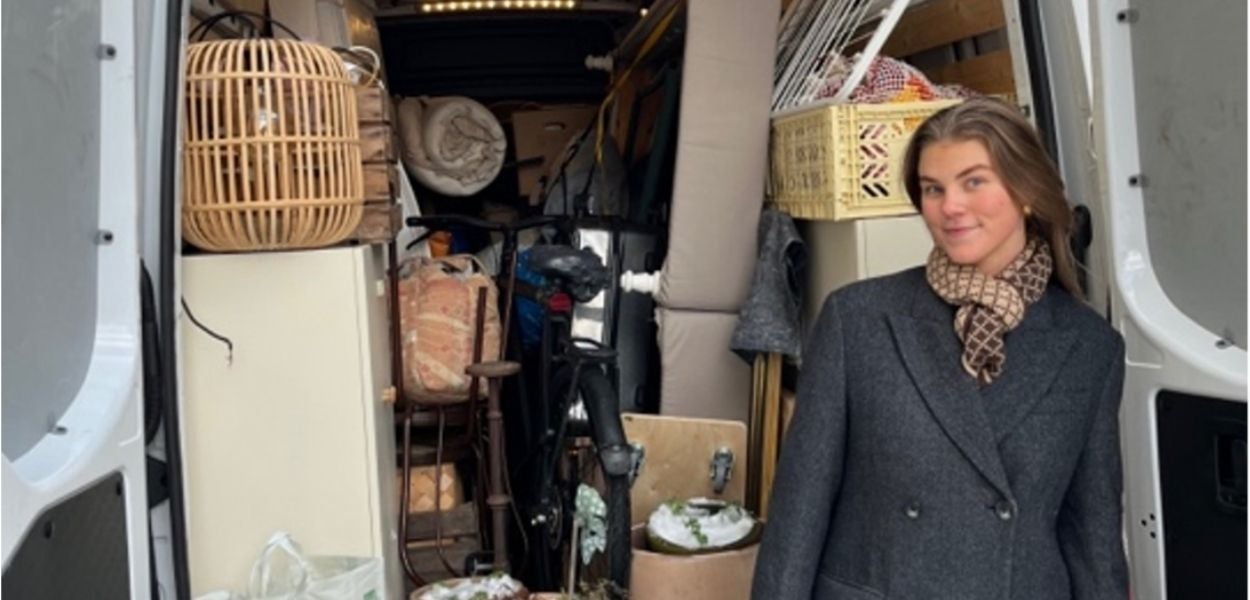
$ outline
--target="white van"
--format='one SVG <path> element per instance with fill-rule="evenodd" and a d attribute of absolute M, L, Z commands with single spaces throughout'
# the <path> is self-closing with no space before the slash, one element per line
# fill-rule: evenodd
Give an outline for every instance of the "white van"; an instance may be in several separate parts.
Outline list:
<path fill-rule="evenodd" d="M 179 225 L 182 62 L 189 14 L 204 16 L 254 3 L 222 0 L 12 0 L 3 4 L 3 331 L 3 593 L 25 598 L 189 598 L 206 590 L 193 588 L 188 546 L 188 508 L 196 492 L 186 486 L 180 345 L 182 244 Z M 1089 211 L 1091 241 L 1086 258 L 1089 298 L 1125 337 L 1128 363 L 1121 422 L 1125 478 L 1125 536 L 1134 599 L 1245 598 L 1246 592 L 1247 217 L 1246 212 L 1246 2 L 1150 0 L 1001 1 L 1015 100 L 1030 114 L 1057 156 L 1073 203 Z M 406 35 L 457 37 L 457 26 L 423 21 L 422 0 L 318 0 L 312 13 L 340 15 L 351 43 L 382 31 L 383 61 L 400 65 L 406 58 L 390 51 Z M 599 11 L 599 17 L 527 32 L 536 41 L 549 31 L 613 55 L 632 27 L 655 24 L 636 15 L 653 4 L 647 0 L 578 0 L 569 11 Z M 724 14 L 779 14 L 778 0 L 688 1 L 709 22 Z M 512 83 L 534 97 L 560 83 L 576 96 L 587 77 L 541 70 Z M 682 77 L 732 87 L 737 66 L 687 68 Z M 544 22 L 535 11 L 499 15 L 501 37 Z M 978 10 L 983 0 L 912 0 L 909 9 Z M 773 49 L 774 23 L 762 22 L 734 31 L 745 43 L 760 35 Z M 768 82 L 725 100 L 728 105 L 769 96 Z M 700 187 L 732 183 L 740 172 L 705 172 Z M 479 77 L 449 77 L 445 94 L 483 84 Z M 767 111 L 752 126 L 762 141 L 767 129 Z M 557 45 L 534 45 L 534 62 Z M 398 599 L 402 589 L 393 576 L 389 593 Z M 578 29 L 593 21 L 605 34 Z"/>

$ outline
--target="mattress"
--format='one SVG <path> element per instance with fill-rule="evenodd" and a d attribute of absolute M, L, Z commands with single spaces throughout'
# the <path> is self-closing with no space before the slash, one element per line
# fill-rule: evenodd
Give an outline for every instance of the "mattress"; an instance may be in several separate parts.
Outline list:
<path fill-rule="evenodd" d="M 777 0 L 689 0 L 668 253 L 662 272 L 657 300 L 663 306 L 674 309 L 737 312 L 748 293 L 756 257 L 756 233 L 764 196 L 776 27 L 760 27 L 762 23 L 778 23 L 779 5 Z"/>
<path fill-rule="evenodd" d="M 751 368 L 743 359 L 730 350 L 730 340 L 738 319 L 737 313 L 675 310 L 662 308 L 657 310 L 657 317 L 662 368 L 660 413 L 666 415 L 748 421 L 751 389 Z"/>

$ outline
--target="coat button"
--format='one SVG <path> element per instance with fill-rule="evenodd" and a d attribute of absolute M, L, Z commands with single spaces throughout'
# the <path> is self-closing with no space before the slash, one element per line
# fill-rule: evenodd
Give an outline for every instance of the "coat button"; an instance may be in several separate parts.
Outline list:
<path fill-rule="evenodd" d="M 1000 519 L 1004 521 L 1008 521 L 1012 519 L 1014 515 L 1011 504 L 1008 501 L 1004 500 L 997 503 L 994 508 L 995 512 Z"/>
<path fill-rule="evenodd" d="M 908 518 L 914 520 L 919 518 L 921 512 L 920 505 L 916 502 L 912 502 L 905 508 L 904 513 Z"/>

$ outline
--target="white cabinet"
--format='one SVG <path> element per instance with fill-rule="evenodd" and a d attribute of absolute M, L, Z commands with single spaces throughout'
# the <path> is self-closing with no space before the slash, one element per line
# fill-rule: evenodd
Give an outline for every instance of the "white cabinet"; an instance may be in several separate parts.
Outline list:
<path fill-rule="evenodd" d="M 808 328 L 814 323 L 825 298 L 832 291 L 854 281 L 893 273 L 925 263 L 934 244 L 919 214 L 899 217 L 862 219 L 847 221 L 797 221 L 800 231 L 807 245 L 809 256 L 808 272 L 804 303 L 804 322 Z"/>
<path fill-rule="evenodd" d="M 309 554 L 379 556 L 385 558 L 389 598 L 399 597 L 401 587 L 397 553 L 394 428 L 392 406 L 383 402 L 391 372 L 384 256 L 378 245 L 308 251 L 187 256 L 182 263 L 182 294 L 192 314 L 203 326 L 230 340 L 234 351 L 180 314 L 182 427 L 191 586 L 193 596 L 217 589 L 243 589 L 254 559 L 274 530 L 288 530 Z"/>

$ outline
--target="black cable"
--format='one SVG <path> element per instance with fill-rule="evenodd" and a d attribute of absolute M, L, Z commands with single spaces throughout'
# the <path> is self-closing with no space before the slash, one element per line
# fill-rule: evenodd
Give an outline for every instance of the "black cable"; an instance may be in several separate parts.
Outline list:
<path fill-rule="evenodd" d="M 250 11 L 235 10 L 233 11 L 224 11 L 206 19 L 193 28 L 187 37 L 188 41 L 202 42 L 209 29 L 218 22 L 227 18 L 239 16 L 244 16 L 256 18 L 262 22 L 266 22 L 281 29 L 297 41 L 301 40 L 300 36 L 287 26 L 274 19 L 259 13 Z M 197 41 L 192 39 L 198 34 L 201 36 Z"/>
<path fill-rule="evenodd" d="M 233 352 L 233 342 L 228 338 L 217 333 L 205 325 L 196 318 L 190 309 L 184 297 L 181 300 L 181 305 L 189 320 L 207 335 L 225 344 L 228 352 L 227 357 L 228 364 L 232 364 Z"/>

